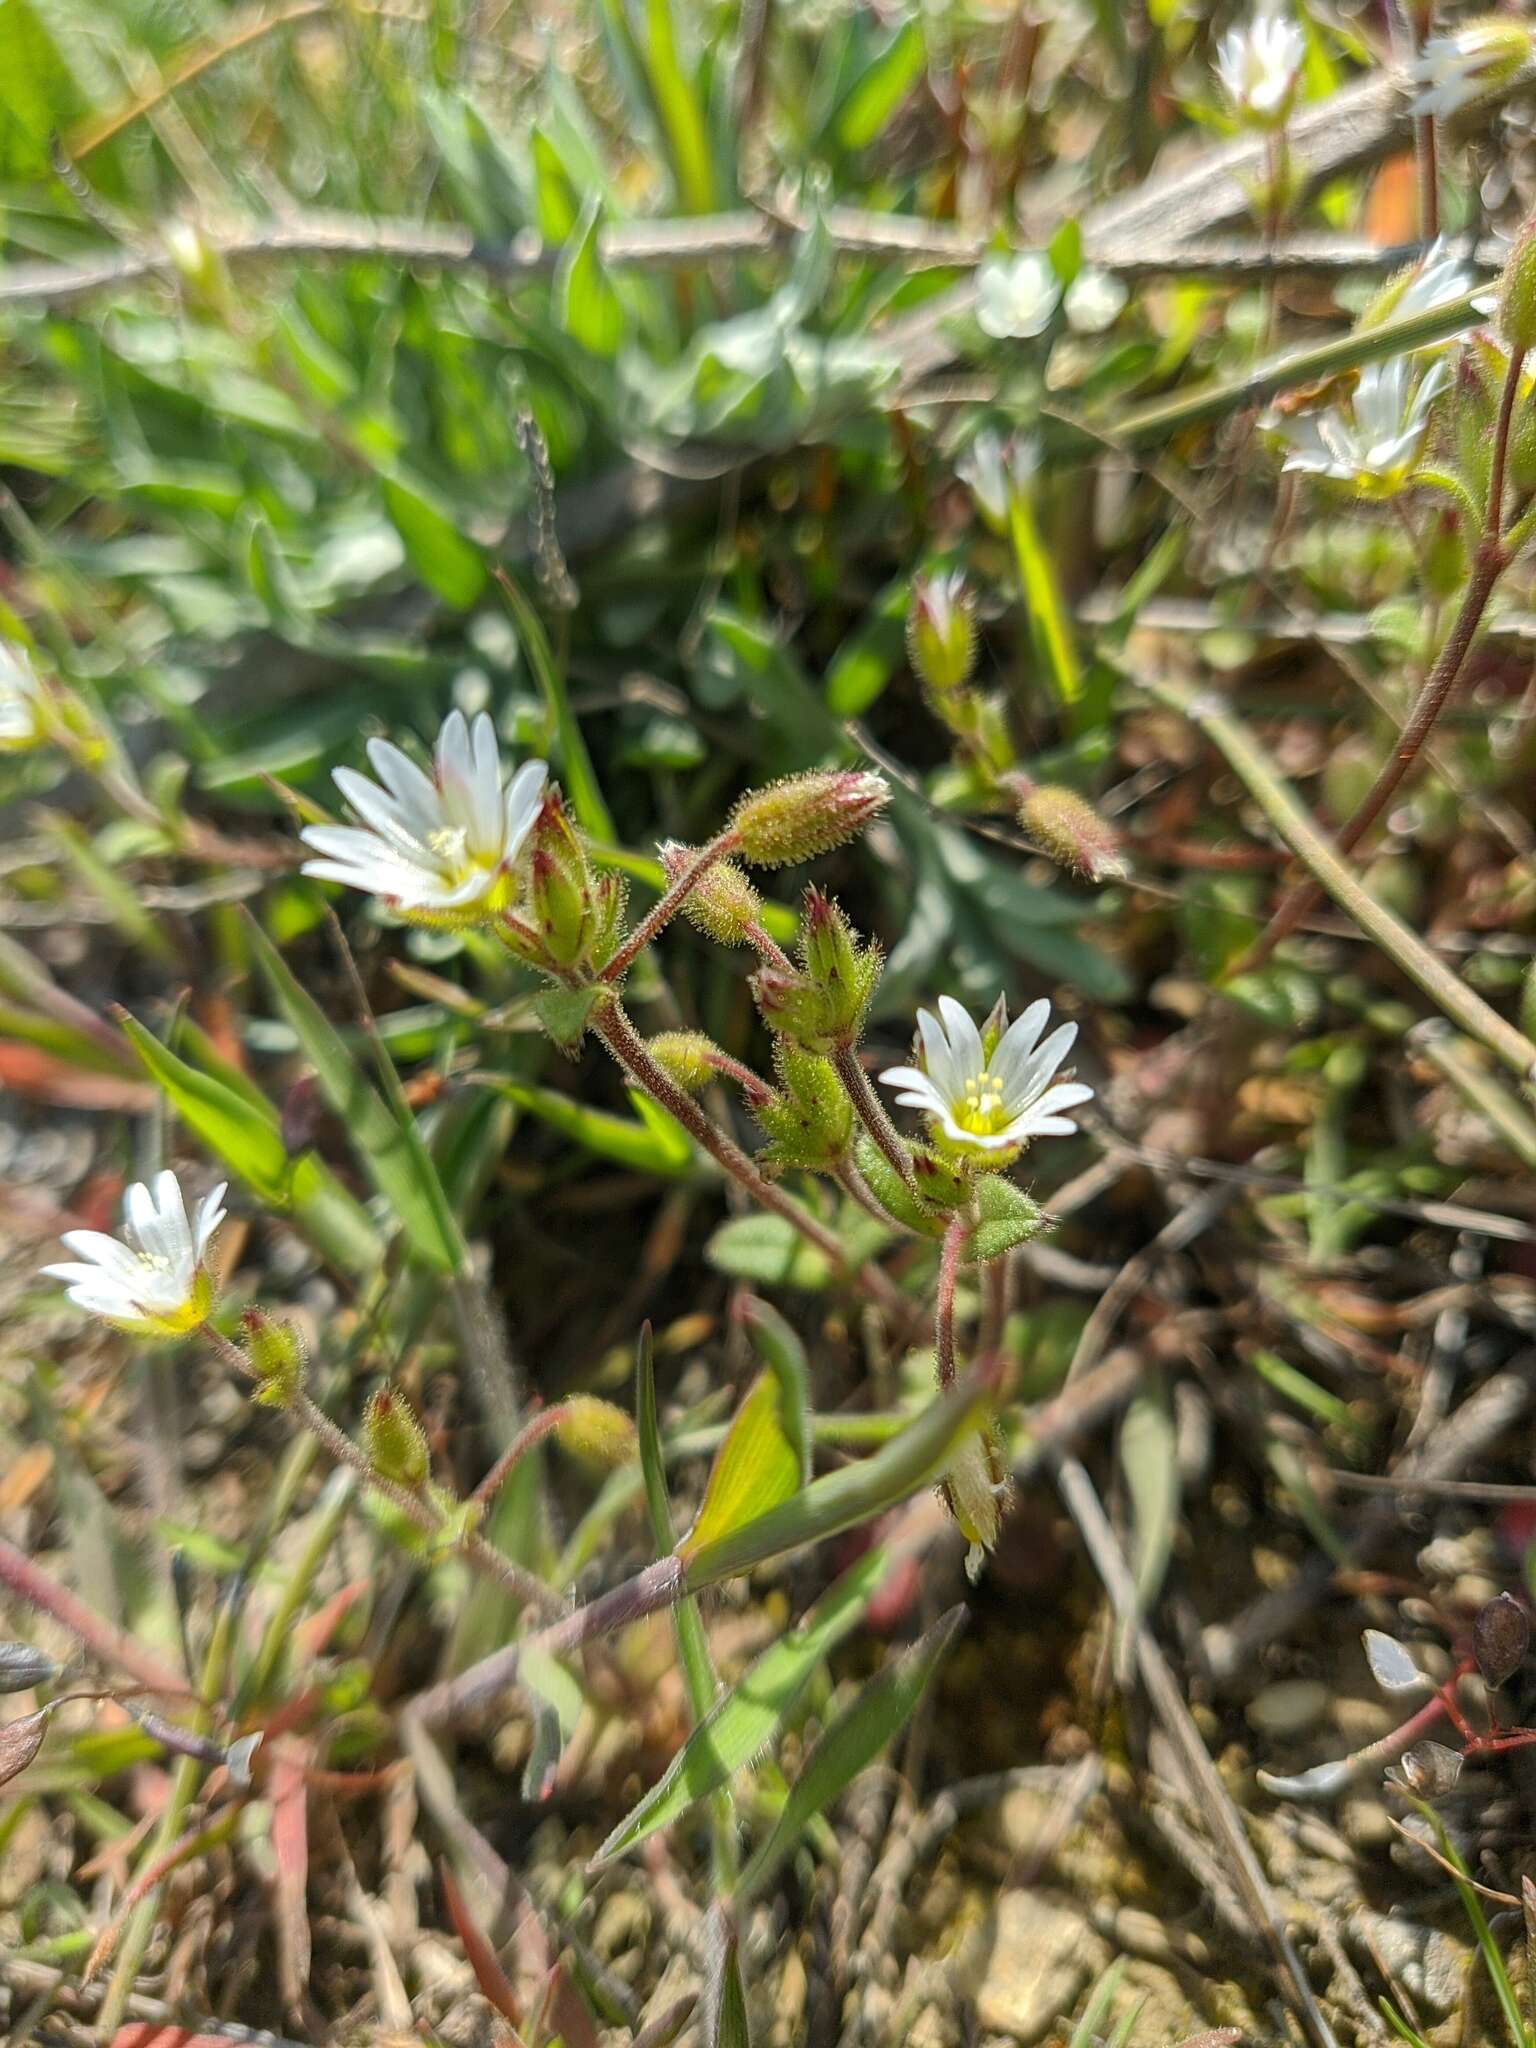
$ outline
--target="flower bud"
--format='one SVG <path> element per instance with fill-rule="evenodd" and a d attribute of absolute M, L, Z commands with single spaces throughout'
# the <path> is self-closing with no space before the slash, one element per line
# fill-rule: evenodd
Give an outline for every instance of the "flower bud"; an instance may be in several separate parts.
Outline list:
<path fill-rule="evenodd" d="M 62 1668 L 55 1660 L 30 1644 L 17 1641 L 0 1641 L 0 1693 L 22 1692 L 53 1683 L 61 1674 Z"/>
<path fill-rule="evenodd" d="M 709 1085 L 716 1071 L 712 1061 L 718 1049 L 705 1033 L 694 1031 L 675 1031 L 659 1034 L 648 1041 L 647 1050 L 675 1084 L 690 1095 L 696 1095 Z"/>
<path fill-rule="evenodd" d="M 1092 805 L 1070 788 L 1053 785 L 1031 785 L 1018 802 L 1017 815 L 1020 827 L 1043 852 L 1060 866 L 1095 883 L 1124 875 L 1126 868 L 1119 837 Z"/>
<path fill-rule="evenodd" d="M 788 1037 L 808 1051 L 824 1054 L 856 1043 L 881 973 L 882 955 L 875 941 L 861 947 L 849 923 L 837 904 L 813 887 L 806 891 L 801 944 L 801 967 L 793 973 L 767 966 L 754 978 L 753 987 L 764 1020 L 773 1032 Z"/>
<path fill-rule="evenodd" d="M 918 1143 L 909 1147 L 915 1185 L 923 1199 L 941 1209 L 954 1210 L 970 1199 L 972 1192 L 971 1178 L 937 1153 Z"/>
<path fill-rule="evenodd" d="M 550 790 L 545 797 L 532 833 L 530 906 L 547 963 L 565 969 L 580 963 L 591 943 L 596 916 L 592 878 L 585 851 L 566 813 L 558 790 Z"/>
<path fill-rule="evenodd" d="M 760 896 L 739 866 L 723 859 L 712 864 L 683 901 L 682 914 L 694 926 L 721 945 L 749 944 L 751 931 L 760 924 L 762 905 Z M 669 883 L 675 881 L 696 855 L 697 850 L 671 841 L 660 848 L 661 861 Z"/>
<path fill-rule="evenodd" d="M 624 1411 L 613 1404 L 593 1396 L 575 1395 L 561 1403 L 562 1415 L 555 1432 L 562 1447 L 573 1455 L 589 1463 L 610 1467 L 618 1467 L 630 1461 L 637 1453 L 637 1436 L 634 1422 Z"/>
<path fill-rule="evenodd" d="M 742 857 L 749 863 L 769 867 L 805 861 L 830 851 L 852 839 L 884 809 L 889 799 L 889 787 L 879 774 L 861 770 L 827 770 L 797 775 L 742 796 L 729 822 L 738 839 Z"/>
<path fill-rule="evenodd" d="M 1474 1620 L 1472 1632 L 1472 1650 L 1484 1683 L 1491 1688 L 1501 1687 L 1519 1670 L 1529 1650 L 1531 1637 L 1530 1620 L 1523 1605 L 1507 1591 L 1482 1606 Z"/>
<path fill-rule="evenodd" d="M 1524 351 L 1536 348 L 1536 220 L 1528 220 L 1515 238 L 1505 265 L 1499 287 L 1496 320 L 1497 332 L 1510 348 Z"/>
<path fill-rule="evenodd" d="M 852 1104 L 828 1061 L 782 1037 L 775 1043 L 774 1062 L 781 1088 L 766 1100 L 752 1105 L 752 1113 L 770 1141 L 758 1155 L 760 1165 L 772 1177 L 790 1170 L 831 1172 L 843 1164 L 852 1141 L 854 1116 Z"/>
<path fill-rule="evenodd" d="M 383 1478 L 416 1492 L 426 1483 L 429 1473 L 429 1451 L 424 1429 L 408 1403 L 392 1389 L 383 1386 L 370 1397 L 364 1412 L 362 1431 L 363 1447 L 371 1468 Z"/>
<path fill-rule="evenodd" d="M 959 571 L 914 578 L 906 623 L 907 648 L 911 666 L 926 687 L 940 698 L 963 687 L 969 678 L 975 661 L 976 635 L 973 600 Z"/>
<path fill-rule="evenodd" d="M 257 1384 L 251 1398 L 259 1404 L 282 1410 L 291 1409 L 304 1382 L 307 1356 L 301 1339 L 292 1324 L 274 1319 L 255 1307 L 244 1310 L 241 1320 L 245 1343 L 245 1355 Z"/>

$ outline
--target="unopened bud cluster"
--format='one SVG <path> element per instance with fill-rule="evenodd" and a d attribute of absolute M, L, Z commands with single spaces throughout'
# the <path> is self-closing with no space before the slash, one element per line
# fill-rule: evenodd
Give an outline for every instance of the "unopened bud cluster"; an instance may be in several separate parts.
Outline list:
<path fill-rule="evenodd" d="M 768 964 L 754 978 L 753 987 L 760 1012 L 769 1029 L 812 1053 L 825 1054 L 854 1045 L 860 1037 L 881 972 L 882 955 L 877 942 L 861 943 L 839 905 L 812 886 L 805 893 L 799 968 L 791 972 Z"/>

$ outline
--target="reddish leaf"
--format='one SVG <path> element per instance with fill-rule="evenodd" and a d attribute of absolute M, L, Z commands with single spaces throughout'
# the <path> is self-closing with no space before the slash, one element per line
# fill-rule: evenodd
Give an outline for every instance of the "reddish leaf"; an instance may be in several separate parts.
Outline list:
<path fill-rule="evenodd" d="M 439 1874 L 445 1905 L 481 1993 L 515 2028 L 521 2025 L 521 2012 L 513 1989 L 489 1941 L 476 1923 L 445 1862 L 439 1861 Z"/>
<path fill-rule="evenodd" d="M 78 1067 L 36 1047 L 14 1041 L 0 1040 L 0 1085 L 29 1099 L 64 1107 L 145 1115 L 154 1103 L 154 1090 L 148 1083 Z"/>
<path fill-rule="evenodd" d="M 109 2048 L 229 2048 L 230 2036 L 196 2032 L 188 2028 L 157 2022 L 136 2021 L 120 2026 L 111 2038 Z"/>
<path fill-rule="evenodd" d="M 313 1615 L 304 1621 L 295 1632 L 294 1642 L 295 1656 L 301 1665 L 323 1654 L 328 1647 L 337 1628 L 353 1606 L 370 1591 L 371 1581 L 361 1578 L 342 1588 Z"/>

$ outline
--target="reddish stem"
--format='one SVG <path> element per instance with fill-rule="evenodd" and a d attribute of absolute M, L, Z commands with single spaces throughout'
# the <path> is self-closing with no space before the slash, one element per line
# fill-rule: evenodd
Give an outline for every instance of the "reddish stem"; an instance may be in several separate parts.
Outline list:
<path fill-rule="evenodd" d="M 599 979 L 612 985 L 620 979 L 637 956 L 661 931 L 712 866 L 731 852 L 739 842 L 735 831 L 726 830 L 705 846 L 681 872 L 649 913 L 633 931 L 603 969 Z"/>
<path fill-rule="evenodd" d="M 937 1383 L 942 1390 L 954 1385 L 956 1378 L 956 1360 L 954 1330 L 954 1303 L 962 1243 L 969 1225 L 969 1216 L 963 1211 L 955 1214 L 948 1225 L 942 1245 L 935 1317 Z"/>
<path fill-rule="evenodd" d="M 116 1667 L 130 1674 L 151 1692 L 180 1696 L 191 1694 L 187 1679 L 147 1646 L 95 1613 L 12 1545 L 0 1539 L 0 1584 L 27 1606 L 52 1618 L 77 1637 L 101 1664 Z"/>

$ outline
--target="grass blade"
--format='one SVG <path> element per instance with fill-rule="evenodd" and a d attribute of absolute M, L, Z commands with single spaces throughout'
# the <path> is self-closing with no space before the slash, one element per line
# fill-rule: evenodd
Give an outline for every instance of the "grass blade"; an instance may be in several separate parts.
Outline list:
<path fill-rule="evenodd" d="M 744 1870 L 738 1894 L 748 1900 L 762 1889 L 798 1841 L 806 1826 L 832 1803 L 902 1727 L 913 1710 L 966 1615 L 964 1605 L 956 1605 L 915 1644 L 863 1688 L 847 1709 L 832 1721 L 807 1758 L 773 1830 Z"/>
<path fill-rule="evenodd" d="M 867 1553 L 842 1575 L 798 1626 L 764 1652 L 698 1726 L 665 1773 L 602 1844 L 594 1861 L 605 1862 L 631 1849 L 659 1829 L 668 1826 L 760 1755 L 774 1738 L 818 1665 L 859 1624 L 888 1567 L 886 1552 L 877 1548 Z"/>

